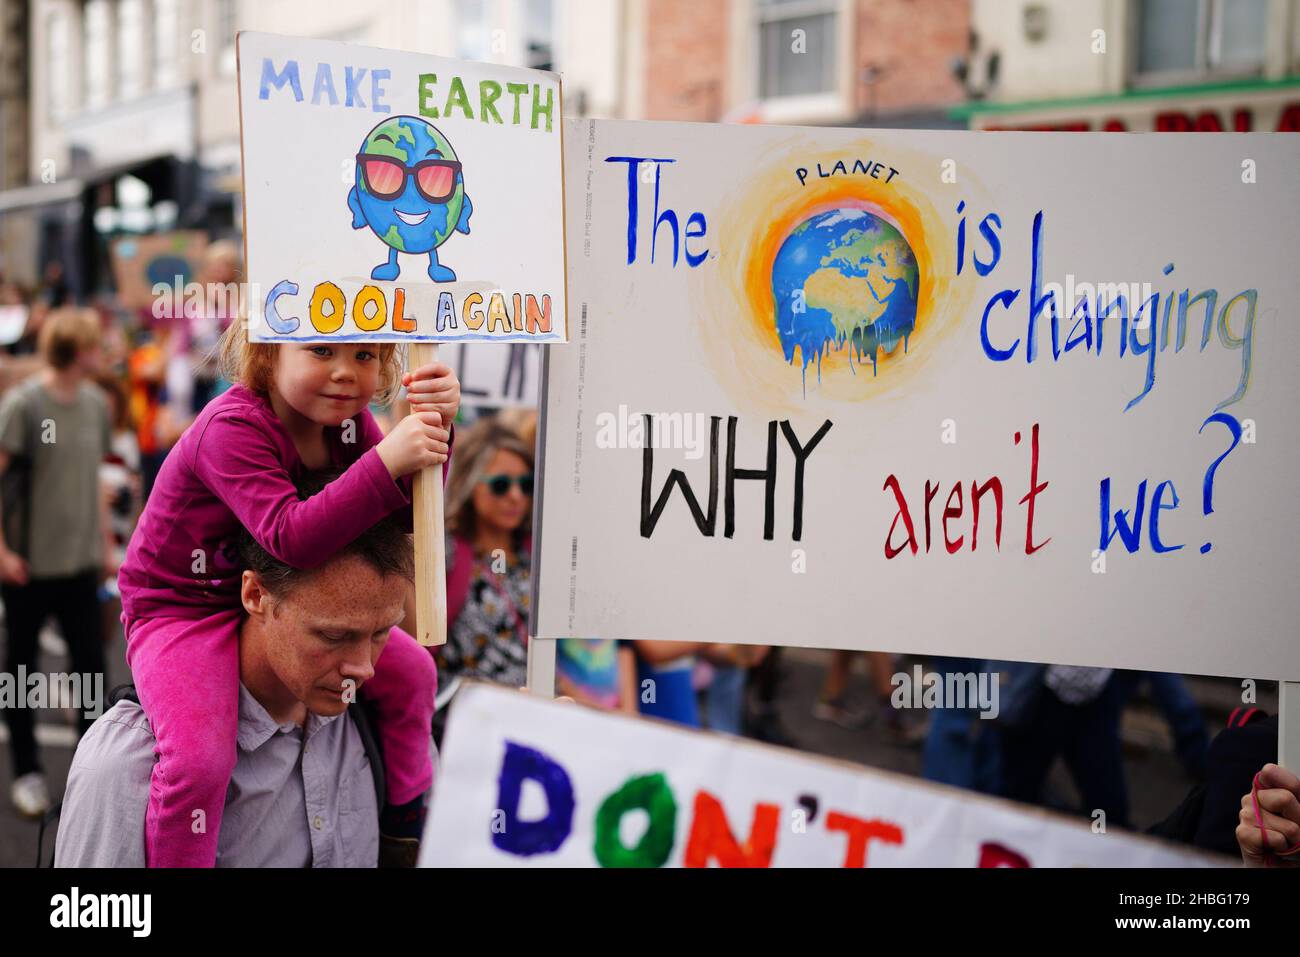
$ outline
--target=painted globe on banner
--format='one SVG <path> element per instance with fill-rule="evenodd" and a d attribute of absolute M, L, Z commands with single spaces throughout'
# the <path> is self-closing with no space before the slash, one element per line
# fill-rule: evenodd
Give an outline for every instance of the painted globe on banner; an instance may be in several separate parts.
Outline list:
<path fill-rule="evenodd" d="M 780 246 L 771 271 L 777 331 L 786 361 L 794 362 L 797 354 L 804 372 L 815 361 L 820 376 L 821 358 L 826 351 L 848 349 L 852 364 L 870 363 L 874 374 L 879 353 L 892 354 L 901 343 L 905 351 L 916 322 L 919 274 L 915 254 L 904 236 L 893 224 L 866 209 L 847 207 L 817 213 L 800 222 Z"/>

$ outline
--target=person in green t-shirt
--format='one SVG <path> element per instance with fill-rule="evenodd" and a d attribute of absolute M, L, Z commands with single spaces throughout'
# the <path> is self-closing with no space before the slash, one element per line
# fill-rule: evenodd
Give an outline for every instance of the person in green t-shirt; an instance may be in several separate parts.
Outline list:
<path fill-rule="evenodd" d="M 43 365 L 39 373 L 11 388 L 0 402 L 0 512 L 4 518 L 0 535 L 0 596 L 3 600 L 7 629 L 6 671 L 10 676 L 35 672 L 38 635 L 48 617 L 54 616 L 67 645 L 83 700 L 74 702 L 84 732 L 104 703 L 89 699 L 102 690 L 105 667 L 103 628 L 97 591 L 113 561 L 113 545 L 99 480 L 99 466 L 111 447 L 111 423 L 107 399 L 90 380 L 100 361 L 101 323 L 94 310 L 69 308 L 54 311 L 43 325 L 39 342 Z M 49 808 L 49 794 L 37 755 L 32 706 L 24 699 L 22 706 L 3 709 L 10 733 L 14 773 L 11 797 L 19 813 L 35 818 Z"/>

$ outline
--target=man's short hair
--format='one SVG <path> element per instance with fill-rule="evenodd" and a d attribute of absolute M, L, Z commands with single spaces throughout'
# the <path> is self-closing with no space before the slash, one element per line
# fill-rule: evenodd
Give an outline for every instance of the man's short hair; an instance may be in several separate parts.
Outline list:
<path fill-rule="evenodd" d="M 353 556 L 359 558 L 382 577 L 398 575 L 410 581 L 414 581 L 414 556 L 410 537 L 395 514 L 391 514 L 373 525 L 330 557 Z M 242 568 L 254 571 L 267 591 L 277 597 L 282 597 L 309 580 L 319 570 L 295 568 L 269 554 L 246 529 L 241 529 L 237 544 Z M 337 476 L 338 472 L 318 471 L 307 473 L 295 482 L 300 499 L 304 500 L 320 491 Z"/>

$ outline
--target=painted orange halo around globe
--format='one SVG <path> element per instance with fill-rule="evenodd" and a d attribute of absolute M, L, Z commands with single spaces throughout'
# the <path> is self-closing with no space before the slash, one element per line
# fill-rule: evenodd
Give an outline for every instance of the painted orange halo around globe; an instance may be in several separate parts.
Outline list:
<path fill-rule="evenodd" d="M 953 279 L 955 252 L 950 229 L 926 194 L 939 180 L 941 158 L 866 139 L 829 150 L 812 148 L 797 137 L 753 158 L 759 171 L 741 183 L 718 207 L 718 275 L 715 281 L 695 284 L 692 299 L 706 303 L 706 312 L 698 324 L 704 350 L 724 386 L 737 400 L 778 411 L 893 398 L 912 371 L 924 366 L 970 298 L 970 283 Z M 877 354 L 877 369 L 851 361 L 852 345 L 830 343 L 821 357 L 819 378 L 816 359 L 808 364 L 806 389 L 800 351 L 787 363 L 777 328 L 772 283 L 778 252 L 795 229 L 810 218 L 836 209 L 862 209 L 896 227 L 910 247 L 917 269 L 916 313 L 905 352 L 901 342 Z M 793 171 L 800 167 L 814 169 L 820 158 L 824 169 L 843 157 L 851 167 L 854 157 L 886 156 L 899 173 L 891 183 L 865 175 L 818 178 L 814 172 L 802 186 Z M 958 190 L 945 188 L 957 203 Z"/>

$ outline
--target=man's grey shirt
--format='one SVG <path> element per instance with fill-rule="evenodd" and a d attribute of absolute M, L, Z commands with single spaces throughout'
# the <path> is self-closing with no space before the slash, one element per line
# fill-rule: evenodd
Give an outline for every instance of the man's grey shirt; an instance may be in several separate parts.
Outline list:
<path fill-rule="evenodd" d="M 343 715 L 331 719 L 309 713 L 304 729 L 292 723 L 278 724 L 241 683 L 237 740 L 238 754 L 224 809 L 218 840 L 217 867 L 373 867 L 377 865 L 379 837 L 376 795 L 368 757 L 354 722 Z M 82 739 L 73 758 L 58 829 L 55 863 L 58 867 L 145 867 L 145 820 L 156 741 L 140 705 L 122 700 L 98 719 Z"/>

